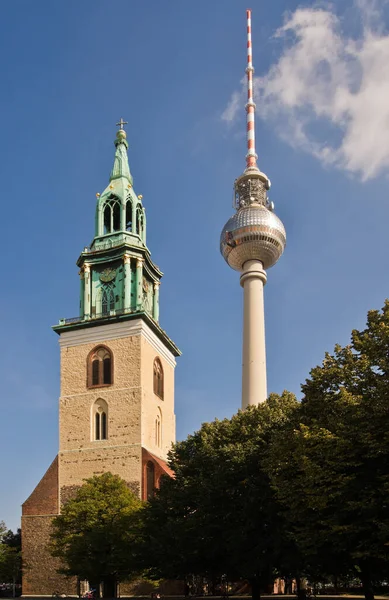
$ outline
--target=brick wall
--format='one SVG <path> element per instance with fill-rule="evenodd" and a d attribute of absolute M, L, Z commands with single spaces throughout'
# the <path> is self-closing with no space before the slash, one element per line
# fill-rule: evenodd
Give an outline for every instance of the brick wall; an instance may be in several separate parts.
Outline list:
<path fill-rule="evenodd" d="M 58 499 L 59 495 L 58 478 L 58 455 L 52 463 L 41 480 L 32 493 L 22 506 L 22 515 L 53 515 L 58 513 Z"/>

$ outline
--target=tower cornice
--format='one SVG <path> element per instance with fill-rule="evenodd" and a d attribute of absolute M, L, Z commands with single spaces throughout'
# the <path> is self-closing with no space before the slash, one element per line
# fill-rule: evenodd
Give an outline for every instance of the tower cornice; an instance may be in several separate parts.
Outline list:
<path fill-rule="evenodd" d="M 57 325 L 52 326 L 52 328 L 59 336 L 63 333 L 96 327 L 98 325 L 102 326 L 117 323 L 121 323 L 127 321 L 131 321 L 142 320 L 157 336 L 175 357 L 181 356 L 181 351 L 162 328 L 159 325 L 147 312 L 143 311 L 144 312 L 118 314 L 98 319 L 91 319 L 87 321 L 82 320 L 76 317 L 72 319 L 64 319 Z"/>

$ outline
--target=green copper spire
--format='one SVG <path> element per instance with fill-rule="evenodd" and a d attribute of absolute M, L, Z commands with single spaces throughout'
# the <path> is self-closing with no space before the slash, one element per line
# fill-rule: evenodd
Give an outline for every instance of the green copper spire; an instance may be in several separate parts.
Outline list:
<path fill-rule="evenodd" d="M 116 149 L 113 169 L 112 169 L 110 177 L 110 181 L 123 177 L 127 179 L 133 185 L 133 181 L 128 162 L 128 158 L 127 154 L 128 144 L 126 138 L 126 133 L 123 128 L 123 126 L 128 123 L 121 118 L 120 122 L 116 125 L 120 127 L 117 133 L 115 142 Z"/>
<path fill-rule="evenodd" d="M 109 183 L 101 195 L 96 193 L 97 198 L 95 228 L 95 236 L 92 245 L 95 250 L 102 245 L 105 247 L 109 245 L 113 247 L 120 243 L 127 243 L 140 248 L 146 248 L 146 216 L 142 201 L 142 194 L 136 195 L 133 185 L 133 179 L 129 167 L 127 153 L 128 144 L 126 138 L 126 133 L 122 127 L 127 123 L 121 119 L 117 125 L 121 128 L 117 131 L 115 143 L 116 148 L 113 168 L 111 172 Z"/>
<path fill-rule="evenodd" d="M 159 290 L 162 271 L 153 263 L 146 241 L 146 213 L 142 202 L 143 196 L 135 191 L 128 163 L 126 133 L 123 128 L 125 124 L 122 118 L 118 124 L 119 130 L 116 134 L 114 163 L 109 182 L 102 193 L 96 193 L 95 234 L 89 247 L 85 246 L 77 262 L 80 276 L 80 313 L 78 317 L 67 320 L 63 318 L 55 329 L 59 333 L 65 330 L 96 326 L 133 319 L 142 319 L 161 341 L 174 355 L 178 357 L 179 351 L 159 326 Z"/>

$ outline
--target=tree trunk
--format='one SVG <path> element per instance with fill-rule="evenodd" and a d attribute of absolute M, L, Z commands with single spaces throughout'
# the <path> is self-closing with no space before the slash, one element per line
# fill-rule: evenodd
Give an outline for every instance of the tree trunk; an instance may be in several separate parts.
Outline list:
<path fill-rule="evenodd" d="M 296 591 L 297 599 L 300 600 L 306 600 L 307 592 L 305 585 L 305 581 L 304 578 L 296 577 Z"/>
<path fill-rule="evenodd" d="M 115 577 L 113 576 L 106 576 L 103 580 L 103 598 L 116 598 L 117 594 L 117 582 Z"/>
<path fill-rule="evenodd" d="M 338 578 L 335 574 L 334 581 L 334 591 L 335 595 L 338 595 L 339 591 L 338 593 Z"/>
<path fill-rule="evenodd" d="M 364 566 L 362 567 L 361 568 L 361 579 L 365 600 L 374 600 L 374 590 L 372 582 L 369 568 L 365 566 Z"/>
<path fill-rule="evenodd" d="M 251 596 L 252 600 L 260 600 L 260 581 L 258 577 L 255 577 L 250 580 L 251 588 Z"/>
<path fill-rule="evenodd" d="M 216 595 L 216 591 L 215 593 L 216 587 L 216 577 L 213 573 L 212 575 L 211 584 L 211 595 L 214 596 Z"/>

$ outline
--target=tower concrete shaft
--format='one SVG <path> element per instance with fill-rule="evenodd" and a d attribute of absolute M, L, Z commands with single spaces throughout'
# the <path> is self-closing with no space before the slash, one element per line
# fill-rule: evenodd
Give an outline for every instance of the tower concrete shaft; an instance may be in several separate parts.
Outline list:
<path fill-rule="evenodd" d="M 264 311 L 264 287 L 267 277 L 261 262 L 257 260 L 249 260 L 244 264 L 240 280 L 244 293 L 243 338 L 242 390 L 242 409 L 255 405 L 266 400 L 267 396 L 266 357 Z"/>

